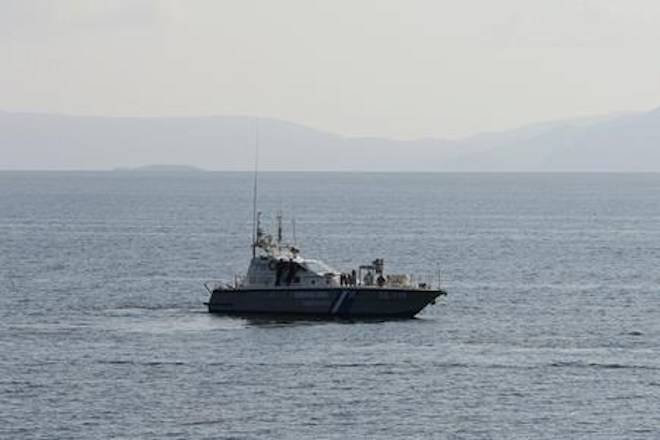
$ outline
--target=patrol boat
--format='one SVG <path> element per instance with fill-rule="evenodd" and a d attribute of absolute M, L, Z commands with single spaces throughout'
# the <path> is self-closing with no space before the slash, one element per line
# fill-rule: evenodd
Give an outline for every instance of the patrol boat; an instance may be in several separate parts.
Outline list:
<path fill-rule="evenodd" d="M 212 313 L 240 315 L 260 314 L 265 315 L 310 315 L 322 317 L 412 318 L 429 304 L 433 304 L 438 297 L 447 294 L 444 290 L 426 283 L 413 281 L 413 276 L 388 274 L 384 270 L 384 260 L 379 258 L 348 272 L 338 271 L 319 260 L 304 258 L 298 248 L 282 241 L 282 215 L 277 216 L 277 234 L 275 239 L 262 231 L 260 224 L 260 212 L 256 217 L 256 226 L 253 232 L 252 255 L 246 276 L 235 276 L 231 282 L 206 282 L 205 286 L 209 292 L 208 311 Z"/>

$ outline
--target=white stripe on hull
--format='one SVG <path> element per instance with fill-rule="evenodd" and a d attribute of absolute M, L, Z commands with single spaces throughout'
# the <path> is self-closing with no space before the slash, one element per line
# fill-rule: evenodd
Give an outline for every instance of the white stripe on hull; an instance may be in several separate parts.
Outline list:
<path fill-rule="evenodd" d="M 348 295 L 349 291 L 344 290 L 340 295 L 339 299 L 336 302 L 331 311 L 332 315 L 337 314 L 337 313 L 345 299 Z"/>

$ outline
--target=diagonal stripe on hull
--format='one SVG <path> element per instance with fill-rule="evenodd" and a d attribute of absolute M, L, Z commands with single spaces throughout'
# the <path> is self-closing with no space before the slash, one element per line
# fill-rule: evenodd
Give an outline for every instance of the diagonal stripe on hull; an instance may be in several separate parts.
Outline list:
<path fill-rule="evenodd" d="M 331 310 L 332 315 L 333 314 L 337 314 L 337 313 L 345 299 L 348 294 L 348 291 L 342 291 L 338 299 L 333 306 Z"/>

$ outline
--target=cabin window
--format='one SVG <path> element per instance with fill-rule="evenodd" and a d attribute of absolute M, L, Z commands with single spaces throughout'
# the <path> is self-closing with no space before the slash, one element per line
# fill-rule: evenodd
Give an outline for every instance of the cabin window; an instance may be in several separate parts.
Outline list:
<path fill-rule="evenodd" d="M 328 273 L 333 273 L 338 272 L 332 268 L 324 263 L 320 261 L 316 260 L 306 260 L 304 264 L 308 270 L 321 275 Z"/>
<path fill-rule="evenodd" d="M 315 280 L 311 280 L 311 284 L 314 285 L 315 285 L 316 281 Z"/>
<path fill-rule="evenodd" d="M 294 276 L 293 283 L 300 283 L 300 277 L 296 276 L 295 278 Z"/>

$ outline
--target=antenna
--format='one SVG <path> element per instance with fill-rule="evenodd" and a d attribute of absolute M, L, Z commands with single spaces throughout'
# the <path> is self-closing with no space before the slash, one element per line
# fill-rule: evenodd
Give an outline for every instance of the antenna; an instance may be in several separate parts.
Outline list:
<path fill-rule="evenodd" d="M 281 243 L 283 238 L 282 227 L 282 220 L 283 216 L 281 210 L 277 215 L 277 241 L 278 247 Z"/>
<path fill-rule="evenodd" d="M 292 236 L 294 245 L 297 245 L 296 235 L 295 222 L 295 217 L 292 217 Z"/>
<path fill-rule="evenodd" d="M 255 257 L 256 256 L 258 220 L 257 222 L 257 205 L 258 183 L 258 170 L 259 148 L 259 119 L 255 117 L 255 158 L 254 171 L 253 194 L 253 201 L 252 236 L 252 256 Z"/>

